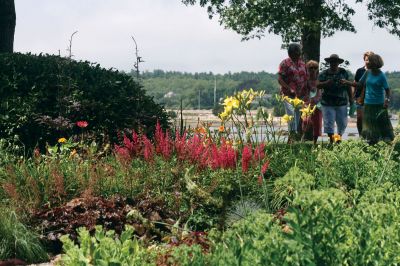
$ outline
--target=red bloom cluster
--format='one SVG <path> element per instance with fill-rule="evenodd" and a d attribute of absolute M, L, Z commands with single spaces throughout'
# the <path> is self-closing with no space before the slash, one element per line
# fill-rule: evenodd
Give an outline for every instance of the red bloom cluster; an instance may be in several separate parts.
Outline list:
<path fill-rule="evenodd" d="M 77 120 L 76 125 L 81 128 L 86 128 L 88 126 L 88 122 L 86 121 L 78 121 Z"/>
<path fill-rule="evenodd" d="M 165 133 L 164 133 L 159 123 L 157 122 L 156 126 L 155 137 L 155 146 L 156 152 L 157 154 L 161 154 L 165 159 L 169 159 L 171 157 L 173 144 L 171 139 L 170 138 L 168 129 Z"/>
<path fill-rule="evenodd" d="M 247 145 L 243 147 L 242 154 L 242 171 L 243 173 L 247 172 L 249 168 L 249 164 L 251 163 L 253 157 L 252 154 L 252 147 L 251 147 L 248 145 Z"/>
<path fill-rule="evenodd" d="M 258 183 L 261 185 L 263 181 L 264 177 L 264 175 L 268 169 L 269 167 L 269 163 L 270 163 L 268 159 L 262 166 L 261 169 L 261 173 L 258 178 Z"/>
<path fill-rule="evenodd" d="M 134 132 L 131 140 L 125 135 L 123 139 L 123 146 L 115 145 L 115 152 L 121 159 L 128 160 L 137 157 L 141 157 L 148 161 L 152 161 L 155 154 L 161 155 L 164 159 L 170 159 L 174 152 L 179 161 L 187 161 L 203 169 L 209 167 L 213 169 L 229 169 L 227 168 L 236 169 L 240 154 L 230 143 L 221 138 L 221 145 L 218 145 L 204 135 L 200 134 L 196 134 L 188 139 L 185 132 L 182 136 L 177 132 L 173 141 L 170 136 L 168 131 L 163 132 L 159 123 L 157 122 L 154 140 L 154 144 L 145 136 L 139 136 Z M 262 144 L 254 149 L 254 155 L 252 145 L 245 145 L 241 153 L 242 172 L 247 172 L 251 166 L 261 163 L 265 156 L 265 146 Z"/>

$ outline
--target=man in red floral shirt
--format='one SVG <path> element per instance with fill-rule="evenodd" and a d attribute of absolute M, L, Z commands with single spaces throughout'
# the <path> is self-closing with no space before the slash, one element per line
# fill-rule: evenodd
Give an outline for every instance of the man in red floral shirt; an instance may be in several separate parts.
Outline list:
<path fill-rule="evenodd" d="M 297 97 L 298 98 L 302 98 L 301 93 L 306 85 L 307 81 L 307 73 L 305 64 L 301 58 L 301 46 L 296 43 L 290 43 L 288 49 L 288 57 L 280 63 L 278 73 L 278 81 L 281 86 L 281 93 L 283 96 L 287 96 L 292 99 Z M 300 112 L 299 108 L 295 108 L 288 100 L 284 100 L 285 111 L 287 115 L 294 117 L 288 125 L 289 135 L 289 140 L 290 142 L 290 137 L 293 133 L 297 133 L 301 130 L 300 123 Z"/>

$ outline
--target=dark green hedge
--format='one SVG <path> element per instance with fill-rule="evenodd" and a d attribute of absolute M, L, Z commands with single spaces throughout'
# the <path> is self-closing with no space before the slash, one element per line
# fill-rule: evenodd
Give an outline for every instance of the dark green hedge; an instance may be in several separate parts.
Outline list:
<path fill-rule="evenodd" d="M 80 132 L 75 123 L 80 120 L 88 121 L 89 125 L 85 130 L 96 136 L 105 135 L 109 137 L 111 141 L 115 140 L 118 132 L 125 129 L 140 129 L 147 133 L 153 132 L 157 120 L 159 120 L 163 127 L 167 127 L 167 115 L 162 106 L 156 104 L 151 97 L 147 96 L 141 85 L 129 76 L 112 69 L 108 70 L 89 62 L 80 62 L 52 55 L 15 54 L 0 54 L 0 137 L 23 143 L 28 150 L 38 145 L 42 146 L 47 142 L 52 144 L 56 142 L 59 137 L 68 137 Z"/>

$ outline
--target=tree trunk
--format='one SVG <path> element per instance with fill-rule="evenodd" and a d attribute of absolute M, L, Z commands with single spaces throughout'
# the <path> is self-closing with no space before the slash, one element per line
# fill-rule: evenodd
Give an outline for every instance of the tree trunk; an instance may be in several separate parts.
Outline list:
<path fill-rule="evenodd" d="M 14 0 L 0 0 L 0 53 L 13 53 L 14 36 L 16 23 L 16 17 Z"/>
<path fill-rule="evenodd" d="M 308 23 L 306 23 L 302 30 L 302 35 L 301 40 L 303 48 L 303 53 L 304 61 L 306 62 L 310 60 L 314 60 L 318 62 L 320 61 L 320 54 L 321 32 L 321 20 L 322 0 L 305 0 L 304 9 L 303 13 Z"/>

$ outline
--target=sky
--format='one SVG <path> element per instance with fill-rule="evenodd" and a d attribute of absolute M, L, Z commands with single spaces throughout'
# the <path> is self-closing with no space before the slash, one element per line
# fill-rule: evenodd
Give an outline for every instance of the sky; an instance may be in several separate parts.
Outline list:
<path fill-rule="evenodd" d="M 78 31 L 73 37 L 72 52 L 74 59 L 99 63 L 102 67 L 128 71 L 132 70 L 135 60 L 135 45 L 130 36 L 134 36 L 138 46 L 139 54 L 145 62 L 140 64 L 140 71 L 159 69 L 167 71 L 227 73 L 245 71 L 266 71 L 275 74 L 280 61 L 287 57 L 287 51 L 281 49 L 281 38 L 276 35 L 268 34 L 260 40 L 256 39 L 242 42 L 240 35 L 221 26 L 217 19 L 209 19 L 205 8 L 197 6 L 186 6 L 178 0 L 15 0 L 17 20 L 14 44 L 14 52 L 30 52 L 35 54 L 42 53 L 68 55 L 67 47 L 72 33 Z M 385 62 L 384 71 L 399 71 L 400 39 L 372 25 L 367 19 L 365 7 L 359 5 L 355 8 L 357 12 L 352 20 L 357 30 L 356 34 L 348 32 L 338 32 L 332 37 L 321 40 L 321 59 L 335 53 L 350 62 L 349 69 L 354 71 L 363 65 L 362 53 L 371 50 L 381 55 Z"/>

